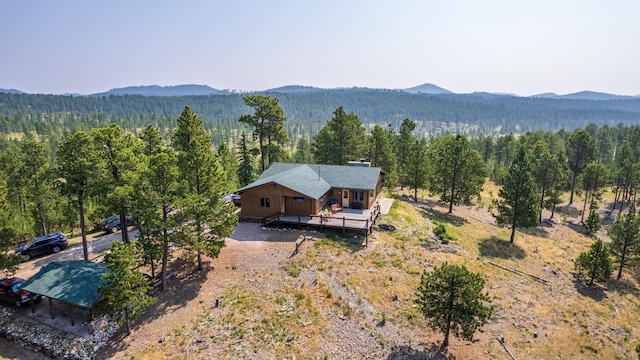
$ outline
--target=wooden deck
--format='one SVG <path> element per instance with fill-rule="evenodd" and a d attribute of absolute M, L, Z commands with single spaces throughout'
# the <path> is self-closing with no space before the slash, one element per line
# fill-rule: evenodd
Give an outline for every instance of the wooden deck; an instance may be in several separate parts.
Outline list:
<path fill-rule="evenodd" d="M 294 227 L 302 228 L 305 227 L 319 228 L 320 230 L 327 229 L 347 231 L 363 231 L 368 236 L 380 213 L 380 207 L 377 202 L 371 209 L 367 209 L 359 210 L 347 208 L 327 216 L 319 215 L 311 215 L 289 214 L 277 213 L 262 220 L 265 225 L 276 224 L 285 224 Z"/>

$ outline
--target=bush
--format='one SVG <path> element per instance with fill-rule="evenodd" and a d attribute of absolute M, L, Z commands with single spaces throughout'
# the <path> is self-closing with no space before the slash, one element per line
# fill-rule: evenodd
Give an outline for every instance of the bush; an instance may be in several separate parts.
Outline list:
<path fill-rule="evenodd" d="M 442 223 L 438 222 L 434 222 L 435 225 L 433 229 L 434 234 L 440 239 L 443 240 L 454 240 L 454 239 L 451 235 L 447 233 L 446 226 Z"/>

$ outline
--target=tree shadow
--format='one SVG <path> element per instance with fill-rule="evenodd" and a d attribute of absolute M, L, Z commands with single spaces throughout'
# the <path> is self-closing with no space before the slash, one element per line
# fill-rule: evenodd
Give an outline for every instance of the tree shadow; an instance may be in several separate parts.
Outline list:
<path fill-rule="evenodd" d="M 574 286 L 580 295 L 589 297 L 596 301 L 600 302 L 607 297 L 606 289 L 603 287 L 596 284 L 590 285 L 580 276 L 576 273 L 572 273 Z"/>
<path fill-rule="evenodd" d="M 549 235 L 548 230 L 544 229 L 545 225 L 539 225 L 539 226 L 527 228 L 522 228 L 516 229 L 519 231 L 526 234 L 531 236 L 542 237 L 547 238 Z"/>
<path fill-rule="evenodd" d="M 433 343 L 427 346 L 424 350 L 420 350 L 412 348 L 411 346 L 405 345 L 395 347 L 385 360 L 453 360 L 457 358 L 451 354 L 444 354 L 439 352 L 440 345 Z"/>
<path fill-rule="evenodd" d="M 575 223 L 571 221 L 567 221 L 565 224 L 567 227 L 579 234 L 586 236 L 588 236 L 588 235 L 584 227 L 581 223 Z"/>
<path fill-rule="evenodd" d="M 526 255 L 525 251 L 520 246 L 513 244 L 506 240 L 504 240 L 493 235 L 492 237 L 481 240 L 479 244 L 479 251 L 482 257 L 488 257 L 505 259 L 509 259 L 513 258 L 518 259 L 524 259 Z"/>
<path fill-rule="evenodd" d="M 622 295 L 631 295 L 638 296 L 640 293 L 640 289 L 629 278 L 625 278 L 625 274 L 623 272 L 623 276 L 620 280 L 610 281 L 607 284 L 607 289 L 610 291 L 614 291 Z"/>
<path fill-rule="evenodd" d="M 447 212 L 443 212 L 435 208 L 426 206 L 418 205 L 418 209 L 419 209 L 422 216 L 433 221 L 437 221 L 448 224 L 456 226 L 461 226 L 469 222 L 464 218 Z"/>
<path fill-rule="evenodd" d="M 176 275 L 167 280 L 167 286 L 165 291 L 161 291 L 160 288 L 154 290 L 152 295 L 157 298 L 157 301 L 146 309 L 137 317 L 131 321 L 131 330 L 132 334 L 143 325 L 151 322 L 167 314 L 187 305 L 187 303 L 197 298 L 199 292 L 202 284 L 206 279 L 208 271 L 214 270 L 211 265 L 211 261 L 203 260 L 203 271 L 198 271 L 196 265 L 191 261 L 187 259 L 176 259 L 173 263 L 173 271 Z M 127 337 L 125 327 L 121 326 L 118 330 L 109 340 L 97 353 L 95 359 L 111 359 L 118 353 L 126 349 L 128 345 L 126 341 L 122 341 Z"/>

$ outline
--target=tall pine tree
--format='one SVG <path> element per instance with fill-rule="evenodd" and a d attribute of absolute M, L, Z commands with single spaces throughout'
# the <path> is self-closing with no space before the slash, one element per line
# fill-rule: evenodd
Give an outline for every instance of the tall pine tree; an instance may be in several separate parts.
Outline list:
<path fill-rule="evenodd" d="M 212 148 L 211 137 L 202 126 L 203 120 L 187 106 L 177 120 L 178 125 L 173 134 L 173 145 L 178 157 L 178 166 L 180 170 L 181 180 L 185 187 L 183 191 L 184 197 L 180 207 L 182 214 L 191 225 L 183 228 L 187 247 L 197 253 L 198 270 L 203 270 L 202 255 L 204 253 L 212 257 L 218 257 L 221 248 L 225 246 L 224 239 L 232 233 L 237 220 L 234 208 L 223 202 L 222 198 L 226 185 L 224 172 L 220 163 Z"/>
<path fill-rule="evenodd" d="M 516 229 L 536 226 L 538 222 L 538 199 L 535 181 L 531 173 L 531 167 L 527 158 L 524 148 L 521 148 L 512 162 L 502 187 L 499 191 L 499 195 L 500 199 L 497 205 L 498 214 L 494 215 L 499 225 L 507 225 L 511 230 L 510 243 L 514 243 Z"/>

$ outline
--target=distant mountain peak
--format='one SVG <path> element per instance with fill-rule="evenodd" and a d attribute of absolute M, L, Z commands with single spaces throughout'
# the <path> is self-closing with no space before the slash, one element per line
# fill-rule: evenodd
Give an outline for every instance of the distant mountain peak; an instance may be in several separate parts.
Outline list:
<path fill-rule="evenodd" d="M 215 89 L 205 85 L 188 84 L 188 85 L 163 86 L 157 85 L 133 86 L 112 89 L 103 93 L 94 94 L 91 96 L 127 95 L 158 96 L 189 96 L 212 95 L 226 94 L 226 91 Z"/>
<path fill-rule="evenodd" d="M 413 87 L 404 89 L 401 90 L 406 92 L 418 94 L 418 93 L 429 94 L 451 94 L 452 92 L 446 89 L 440 87 L 433 84 L 427 83 Z"/>
<path fill-rule="evenodd" d="M 279 87 L 266 90 L 264 91 L 266 92 L 270 92 L 291 93 L 312 92 L 325 90 L 324 89 L 311 86 L 297 85 L 286 85 Z"/>

